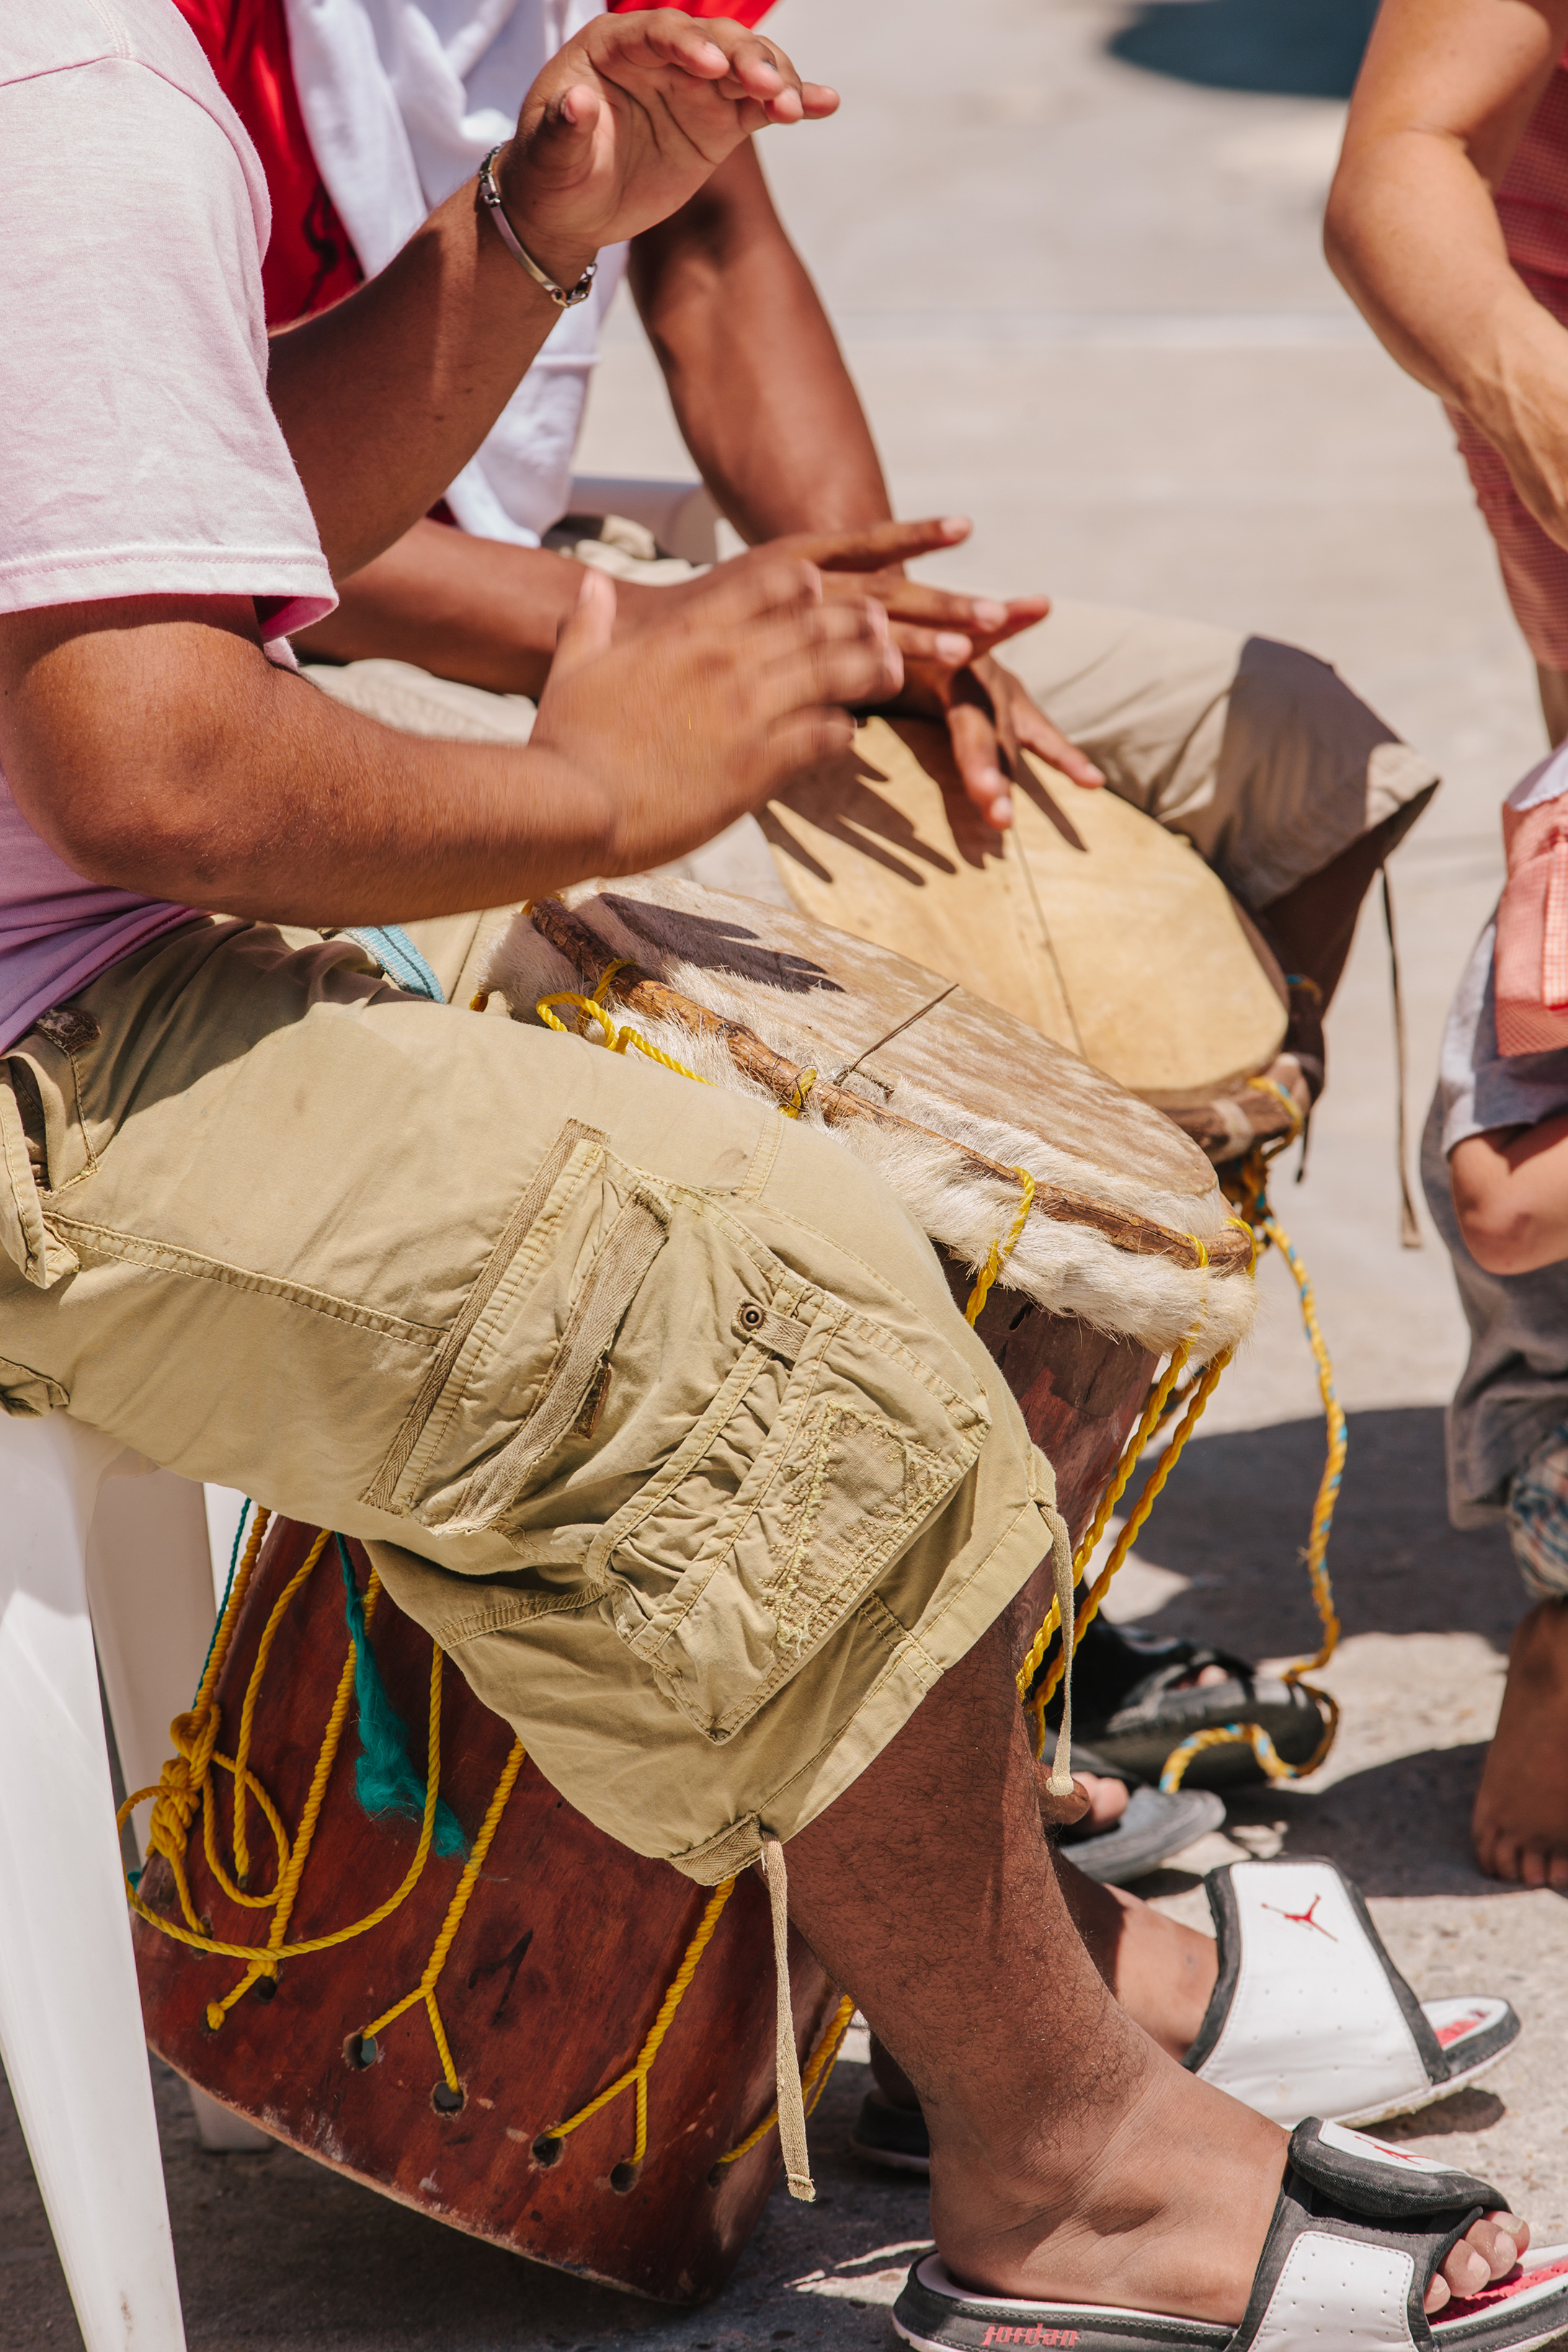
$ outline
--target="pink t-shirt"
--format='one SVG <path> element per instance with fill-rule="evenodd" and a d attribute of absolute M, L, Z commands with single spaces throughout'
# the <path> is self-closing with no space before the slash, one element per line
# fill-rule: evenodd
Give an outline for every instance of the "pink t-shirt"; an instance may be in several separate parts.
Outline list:
<path fill-rule="evenodd" d="M 172 0 L 51 0 L 0 9 L 0 614 L 142 593 L 265 598 L 267 630 L 280 636 L 332 610 L 335 596 L 307 500 L 268 402 L 260 263 L 271 224 L 265 178 L 246 135 Z M 189 917 L 190 910 L 81 879 L 24 820 L 0 772 L 0 1049 L 131 948 Z"/>

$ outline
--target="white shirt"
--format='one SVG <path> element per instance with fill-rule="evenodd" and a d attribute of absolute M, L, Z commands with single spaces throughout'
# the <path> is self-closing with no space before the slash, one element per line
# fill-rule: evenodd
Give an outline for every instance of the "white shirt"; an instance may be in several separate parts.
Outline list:
<path fill-rule="evenodd" d="M 286 0 L 296 88 L 319 169 L 368 277 L 382 270 L 430 212 L 476 173 L 487 152 L 511 136 L 524 97 L 547 61 L 603 7 L 603 0 Z M 561 318 L 483 446 L 447 491 L 447 503 L 462 528 L 481 536 L 534 546 L 567 509 L 574 456 L 603 319 L 626 266 L 624 245 L 605 249 L 591 297 Z"/>

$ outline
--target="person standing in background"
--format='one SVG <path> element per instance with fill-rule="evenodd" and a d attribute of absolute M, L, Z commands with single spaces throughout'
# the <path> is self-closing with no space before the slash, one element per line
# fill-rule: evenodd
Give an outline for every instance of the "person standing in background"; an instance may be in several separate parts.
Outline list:
<path fill-rule="evenodd" d="M 1553 748 L 1568 738 L 1568 0 L 1384 0 L 1354 93 L 1324 226 L 1329 262 L 1395 359 L 1445 401 L 1495 545 L 1510 602 L 1536 664 L 1543 717 Z M 1562 1140 L 1568 1101 L 1568 1054 L 1499 1047 L 1494 920 L 1476 945 L 1449 1015 L 1422 1163 L 1428 1204 L 1448 1246 L 1470 1332 L 1470 1355 L 1448 1418 L 1449 1513 L 1459 1528 L 1504 1521 L 1531 1603 L 1513 1638 L 1502 1710 L 1476 1801 L 1471 1831 L 1481 1868 L 1504 1879 L 1568 1890 L 1568 1154 Z M 1562 793 L 1568 778 L 1561 758 L 1534 770 L 1509 798 L 1516 816 Z"/>

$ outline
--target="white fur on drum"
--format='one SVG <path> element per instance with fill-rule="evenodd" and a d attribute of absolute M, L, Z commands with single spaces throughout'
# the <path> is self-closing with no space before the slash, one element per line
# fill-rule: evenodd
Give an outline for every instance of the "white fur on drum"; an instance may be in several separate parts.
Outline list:
<path fill-rule="evenodd" d="M 1026 1050 L 1037 1126 L 976 1114 L 956 1100 L 962 1068 L 945 1095 L 929 1082 L 940 1056 L 900 1051 L 905 1041 L 871 1056 L 846 1084 L 933 1136 L 899 1132 L 860 1118 L 829 1128 L 809 1094 L 803 1121 L 877 1169 L 927 1234 L 977 1273 L 1017 1214 L 1019 1188 L 979 1174 L 936 1138 L 1005 1164 L 1026 1166 L 1038 1181 L 1209 1242 L 1230 1212 L 1206 1160 L 1165 1118 L 1008 1015 L 964 998 L 963 1010 L 982 1014 L 994 1061 Z M 712 1013 L 746 1023 L 773 1051 L 824 1072 L 853 1058 L 901 1016 L 831 978 L 837 948 L 915 983 L 903 996 L 916 1004 L 944 984 L 899 959 L 774 908 L 664 878 L 612 885 L 615 903 L 591 887 L 566 899 L 612 955 L 627 959 Z M 1221 1276 L 1118 1248 L 1092 1227 L 1030 1216 L 1002 1275 L 1000 1286 L 1162 1354 L 1195 1332 L 1193 1360 L 1203 1363 L 1246 1335 L 1255 1307 L 1255 1286 L 1243 1275 Z M 806 990 L 774 987 L 751 974 L 690 962 L 652 938 L 646 919 L 660 909 L 705 920 L 742 916 L 750 937 L 810 941 L 824 983 Z M 520 1021 L 534 1022 L 537 1001 L 554 991 L 582 991 L 583 976 L 521 915 L 495 947 L 485 982 Z M 717 1087 L 772 1102 L 772 1094 L 739 1071 L 721 1043 L 674 1021 L 611 1008 L 656 1047 Z M 1084 1154 L 1085 1109 L 1115 1129 L 1114 1149 Z M 1064 1126 L 1079 1135 L 1078 1150 L 1051 1141 L 1052 1094 L 1061 1090 Z M 1140 1181 L 1137 1167 L 1151 1161 L 1153 1181 Z M 924 1084 L 899 1065 L 919 1063 Z"/>

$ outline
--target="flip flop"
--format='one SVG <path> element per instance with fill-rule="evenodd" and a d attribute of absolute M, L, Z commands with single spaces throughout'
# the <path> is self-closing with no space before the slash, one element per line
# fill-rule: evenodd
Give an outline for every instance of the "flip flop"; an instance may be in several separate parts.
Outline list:
<path fill-rule="evenodd" d="M 1167 1859 L 1225 1822 L 1224 1801 L 1211 1790 L 1181 1789 L 1171 1795 L 1145 1786 L 1131 1788 L 1127 1808 L 1119 1820 L 1108 1828 L 1075 1836 L 1076 1823 L 1061 1833 L 1061 1847 L 1065 1858 L 1085 1875 L 1103 1885 L 1125 1885 L 1155 1870 Z"/>
<path fill-rule="evenodd" d="M 1288 2127 L 1311 2111 L 1346 2124 L 1365 2123 L 1413 2112 L 1478 2079 L 1505 2053 L 1521 2029 L 1508 2001 L 1491 1995 L 1419 2003 L 1379 1938 L 1359 1890 L 1326 1858 L 1284 1856 L 1223 1865 L 1204 1879 L 1218 1945 L 1218 1979 L 1198 2032 L 1184 2061 L 1188 2070 Z"/>
<path fill-rule="evenodd" d="M 1288 2127 L 1314 2107 L 1326 2111 L 1338 2125 L 1361 2124 L 1416 2111 L 1474 2082 L 1497 2063 L 1520 2034 L 1521 2021 L 1508 2002 L 1497 1996 L 1452 1997 L 1422 2004 L 1396 1968 L 1373 1925 L 1359 1890 L 1330 1862 L 1315 1858 L 1282 1857 L 1223 1865 L 1204 1879 L 1218 1946 L 1218 1976 L 1205 2017 L 1183 2063 L 1190 2072 Z M 851 2150 L 883 2168 L 928 2175 L 929 2142 L 923 2113 L 894 2107 L 874 2090 L 867 2095 L 851 2135 Z"/>
<path fill-rule="evenodd" d="M 1183 1788 L 1170 1794 L 1137 1783 L 1134 1775 L 1074 1738 L 1071 1770 L 1124 1780 L 1130 1790 L 1128 1805 L 1118 1822 L 1098 1831 L 1084 1823 L 1069 1823 L 1058 1833 L 1061 1848 L 1078 1871 L 1100 1884 L 1124 1885 L 1157 1868 L 1160 1864 L 1224 1822 L 1224 1801 L 1210 1790 Z"/>
<path fill-rule="evenodd" d="M 1100 2305 L 1019 2299 L 977 2293 L 956 2284 L 936 2254 L 915 2263 L 893 2310 L 895 2332 L 921 2352 L 988 2352 L 991 2347 L 1065 2347 L 1080 2352 L 1530 2352 L 1568 2328 L 1568 2245 L 1530 2251 L 1510 2275 L 1471 2297 L 1452 2300 L 1429 2320 L 1421 2310 L 1426 2292 L 1446 2254 L 1479 2217 L 1508 2207 L 1500 2193 L 1478 2178 L 1311 2118 L 1293 2132 L 1284 2179 L 1245 2315 L 1236 2329 L 1179 2316 Z"/>
<path fill-rule="evenodd" d="M 1183 1639 L 1159 1640 L 1095 1619 L 1074 1652 L 1074 1724 L 1113 1766 L 1155 1783 L 1172 1749 L 1195 1733 L 1240 1720 L 1260 1724 L 1286 1764 L 1302 1765 L 1318 1750 L 1327 1728 L 1325 1712 L 1308 1691 L 1258 1671 L 1249 1662 L 1227 1651 Z M 1188 1765 L 1183 1786 L 1218 1788 L 1260 1783 L 1265 1778 L 1250 1748 L 1237 1742 L 1200 1751 Z M 1208 1667 L 1218 1667 L 1225 1679 L 1200 1688 L 1191 1679 Z"/>

